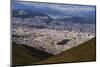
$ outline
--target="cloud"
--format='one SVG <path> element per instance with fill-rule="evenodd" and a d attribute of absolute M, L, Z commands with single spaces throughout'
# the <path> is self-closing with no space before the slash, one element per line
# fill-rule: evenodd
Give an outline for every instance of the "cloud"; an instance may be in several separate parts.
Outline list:
<path fill-rule="evenodd" d="M 95 7 L 93 6 L 89 6 L 75 5 L 69 5 L 65 4 L 67 5 L 63 4 L 65 5 L 59 4 L 54 4 L 42 3 L 28 2 L 19 2 L 26 5 L 29 5 L 39 7 L 46 7 L 44 6 L 49 7 L 55 9 L 57 9 L 63 11 L 91 11 L 95 10 Z"/>

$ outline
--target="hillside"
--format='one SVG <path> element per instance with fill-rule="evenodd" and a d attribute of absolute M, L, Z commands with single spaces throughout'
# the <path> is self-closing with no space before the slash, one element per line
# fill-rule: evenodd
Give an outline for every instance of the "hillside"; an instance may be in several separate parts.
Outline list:
<path fill-rule="evenodd" d="M 88 61 L 95 61 L 96 59 L 96 38 L 94 38 L 90 40 L 89 41 L 82 44 L 78 46 L 63 52 L 59 54 L 45 60 L 41 62 L 36 63 L 38 64 L 44 64 L 48 63 L 46 64 L 51 63 L 58 63 L 71 62 L 75 62 Z"/>
<path fill-rule="evenodd" d="M 27 46 L 23 44 L 18 44 L 13 42 L 12 45 L 12 58 L 13 56 L 12 60 L 12 64 L 15 65 L 25 65 L 34 64 L 35 62 L 39 62 L 40 61 L 48 58 L 49 57 L 54 56 L 43 51 L 35 49 L 35 48 Z"/>

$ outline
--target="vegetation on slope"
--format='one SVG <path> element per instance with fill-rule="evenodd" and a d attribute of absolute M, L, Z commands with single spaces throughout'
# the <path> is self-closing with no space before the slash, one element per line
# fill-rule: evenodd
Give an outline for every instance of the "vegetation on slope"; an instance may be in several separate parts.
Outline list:
<path fill-rule="evenodd" d="M 75 62 L 88 61 L 95 61 L 96 59 L 96 38 L 94 38 L 78 46 L 74 47 L 59 54 L 49 58 L 43 61 L 36 63 L 39 64 L 45 64 L 48 63 L 46 64 L 51 63 L 58 63 L 71 62 Z"/>
<path fill-rule="evenodd" d="M 40 61 L 48 58 L 52 56 L 54 56 L 50 54 L 40 50 L 36 49 L 32 47 L 27 46 L 23 44 L 18 44 L 13 42 L 12 45 L 12 58 L 13 56 L 12 61 L 12 65 L 26 65 L 33 64 Z"/>

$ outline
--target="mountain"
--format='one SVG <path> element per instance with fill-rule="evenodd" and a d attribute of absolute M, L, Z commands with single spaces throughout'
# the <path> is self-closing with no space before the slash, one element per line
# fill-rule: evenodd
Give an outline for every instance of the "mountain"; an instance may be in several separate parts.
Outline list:
<path fill-rule="evenodd" d="M 83 6 L 69 5 L 71 6 L 67 5 L 63 5 L 53 4 L 39 3 L 35 3 L 21 2 L 16 2 L 12 3 L 12 13 L 13 11 L 12 15 L 15 17 L 19 17 L 19 16 L 23 18 L 23 17 L 30 18 L 28 17 L 41 16 L 46 16 L 50 19 L 47 20 L 50 22 L 55 18 L 53 17 L 59 17 L 57 19 L 65 22 L 80 23 L 93 23 L 94 24 L 96 19 L 95 16 L 96 10 L 95 12 L 95 7 L 89 6 L 91 7 L 87 6 Z M 17 14 L 20 13 L 22 11 L 24 11 L 24 14 Z M 78 10 L 76 9 L 81 8 Z M 60 16 L 60 20 L 59 18 Z M 64 17 L 66 18 L 63 18 Z"/>
<path fill-rule="evenodd" d="M 38 7 L 35 5 L 31 6 L 33 5 L 26 5 L 22 3 L 18 2 L 16 2 L 12 4 L 12 10 L 28 10 L 36 12 L 40 13 L 38 12 L 42 13 L 52 16 L 62 16 L 66 14 L 56 9 L 51 8 L 47 6 L 46 8 L 46 6 L 42 6 Z"/>
<path fill-rule="evenodd" d="M 65 18 L 61 18 L 57 19 L 57 20 L 65 22 L 78 23 L 82 23 L 80 24 L 84 23 L 88 24 L 88 23 L 92 24 L 90 23 L 95 24 L 96 20 L 95 22 L 95 18 L 87 17 L 83 17 L 73 16 L 71 17 Z"/>
<path fill-rule="evenodd" d="M 75 5 L 69 5 L 65 4 L 67 5 L 56 4 L 52 4 L 42 3 L 38 3 L 24 2 L 15 2 L 12 4 L 13 8 L 12 6 L 13 11 L 15 9 L 24 9 L 31 10 L 36 12 L 40 12 L 48 15 L 49 16 L 53 17 L 54 16 L 62 16 L 60 17 L 67 16 L 72 16 L 87 17 L 94 17 L 95 15 L 95 7 L 93 6 L 83 6 L 79 5 L 81 6 Z"/>
<path fill-rule="evenodd" d="M 41 10 L 33 6 L 28 6 L 23 4 L 19 2 L 13 2 L 12 5 L 12 17 L 26 18 L 28 18 L 36 16 L 48 17 L 49 18 L 44 21 L 49 22 L 53 21 L 52 20 L 52 18 L 46 14 L 42 12 L 41 11 Z"/>
<path fill-rule="evenodd" d="M 34 5 L 34 6 L 38 8 L 37 12 L 39 10 L 44 13 L 52 17 L 57 16 L 71 16 L 68 14 L 66 14 L 59 10 L 52 8 L 48 6 L 44 6 L 38 7 Z"/>
<path fill-rule="evenodd" d="M 94 38 L 84 43 L 79 45 L 79 46 L 74 47 L 59 54 L 49 58 L 43 61 L 37 62 L 37 64 L 46 64 L 55 63 L 59 63 L 72 62 L 78 62 L 91 61 L 95 61 L 96 59 L 96 38 Z"/>
<path fill-rule="evenodd" d="M 25 18 L 29 18 L 30 16 L 30 18 L 36 16 L 43 16 L 50 17 L 48 15 L 38 12 L 27 10 L 15 10 L 11 11 L 13 12 L 12 16 L 15 17 Z"/>
<path fill-rule="evenodd" d="M 50 57 L 52 56 L 54 56 L 50 54 L 45 52 L 32 47 L 26 46 L 28 45 L 20 44 L 13 42 L 12 45 L 12 64 L 13 66 L 20 65 L 24 65 L 35 64 L 37 62 L 41 61 Z"/>

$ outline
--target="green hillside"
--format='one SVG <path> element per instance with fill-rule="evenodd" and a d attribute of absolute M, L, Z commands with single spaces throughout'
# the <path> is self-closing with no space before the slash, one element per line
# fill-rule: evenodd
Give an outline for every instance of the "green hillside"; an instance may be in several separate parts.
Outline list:
<path fill-rule="evenodd" d="M 37 63 L 38 64 L 43 64 L 48 63 L 46 64 L 51 63 L 57 63 L 70 62 L 75 62 L 88 61 L 95 61 L 96 59 L 96 38 L 94 38 L 90 40 L 89 41 L 82 44 L 76 47 L 74 47 L 57 55 L 56 55 L 45 60 Z"/>
<path fill-rule="evenodd" d="M 40 50 L 36 49 L 32 47 L 27 46 L 23 44 L 18 44 L 13 42 L 12 45 L 12 58 L 13 56 L 12 60 L 12 64 L 15 65 L 26 65 L 33 64 L 40 61 L 48 58 L 52 56 L 54 56 L 50 54 Z"/>

